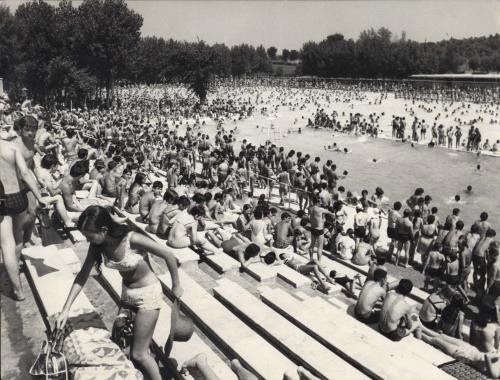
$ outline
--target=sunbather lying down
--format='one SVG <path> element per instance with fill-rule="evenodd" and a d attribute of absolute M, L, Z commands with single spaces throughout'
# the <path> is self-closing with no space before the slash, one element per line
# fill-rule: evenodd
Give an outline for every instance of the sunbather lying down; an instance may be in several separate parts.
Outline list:
<path fill-rule="evenodd" d="M 197 379 L 204 380 L 221 380 L 210 367 L 205 354 L 200 353 L 185 362 L 182 366 L 180 373 L 183 374 L 189 374 Z M 238 359 L 231 360 L 231 368 L 235 373 L 238 379 L 239 380 L 257 380 L 258 378 L 251 372 L 242 366 Z M 317 380 L 319 379 L 304 368 L 299 366 L 296 374 L 285 373 L 283 376 L 283 380 Z"/>
<path fill-rule="evenodd" d="M 421 339 L 427 343 L 432 345 L 440 349 L 445 353 L 456 359 L 469 363 L 490 377 L 494 379 L 500 378 L 500 355 L 497 353 L 488 353 L 486 354 L 480 351 L 474 346 L 462 340 L 440 333 L 438 333 L 424 326 L 421 326 L 421 334 L 415 333 L 416 337 Z"/>
<path fill-rule="evenodd" d="M 328 292 L 329 286 L 327 282 L 333 284 L 337 283 L 345 288 L 351 294 L 353 294 L 354 286 L 354 281 L 343 274 L 337 274 L 334 270 L 328 274 L 322 267 L 317 260 L 315 260 L 305 263 L 297 258 L 295 254 L 284 252 L 277 254 L 269 247 L 265 245 L 252 243 L 249 239 L 238 233 L 232 234 L 223 229 L 220 228 L 207 232 L 207 238 L 214 245 L 221 248 L 224 252 L 240 262 L 241 266 L 244 268 L 254 263 L 261 262 L 267 265 L 280 265 L 284 264 L 302 274 L 306 275 L 313 274 L 319 285 L 319 290 Z"/>

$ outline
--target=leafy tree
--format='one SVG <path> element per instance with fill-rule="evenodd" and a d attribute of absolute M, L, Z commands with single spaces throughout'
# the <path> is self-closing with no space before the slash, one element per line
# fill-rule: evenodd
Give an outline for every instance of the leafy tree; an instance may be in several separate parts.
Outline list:
<path fill-rule="evenodd" d="M 291 50 L 290 52 L 289 59 L 293 61 L 294 61 L 300 58 L 300 55 L 298 51 L 296 50 Z"/>
<path fill-rule="evenodd" d="M 99 82 L 105 87 L 108 100 L 112 98 L 114 81 L 118 78 L 125 76 L 131 65 L 133 53 L 138 46 L 140 35 L 140 30 L 143 20 L 141 16 L 128 8 L 124 0 L 85 0 L 78 8 L 78 32 L 75 44 L 79 64 L 84 67 L 88 67 L 89 71 L 98 78 Z"/>
<path fill-rule="evenodd" d="M 273 46 L 272 46 L 267 49 L 267 53 L 270 59 L 274 60 L 275 58 L 276 60 L 277 48 Z"/>
<path fill-rule="evenodd" d="M 282 52 L 282 58 L 284 61 L 288 61 L 290 57 L 290 51 L 287 49 L 283 49 Z"/>

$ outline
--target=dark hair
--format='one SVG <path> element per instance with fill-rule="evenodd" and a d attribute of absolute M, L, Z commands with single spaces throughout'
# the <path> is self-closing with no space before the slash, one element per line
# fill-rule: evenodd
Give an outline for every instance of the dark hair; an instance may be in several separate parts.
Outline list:
<path fill-rule="evenodd" d="M 254 216 L 256 220 L 262 219 L 263 216 L 263 212 L 262 208 L 256 208 L 254 212 Z"/>
<path fill-rule="evenodd" d="M 461 209 L 455 208 L 452 210 L 452 214 L 456 216 L 457 215 L 459 214 L 460 210 Z"/>
<path fill-rule="evenodd" d="M 272 251 L 265 254 L 263 259 L 265 264 L 269 265 L 274 263 L 276 260 L 276 256 L 275 252 L 272 252 Z"/>
<path fill-rule="evenodd" d="M 54 154 L 49 154 L 51 153 L 47 154 L 41 159 L 41 164 L 40 162 L 41 167 L 45 169 L 49 169 L 55 165 L 58 165 L 59 163 L 58 159 L 57 158 Z"/>
<path fill-rule="evenodd" d="M 435 221 L 435 216 L 433 215 L 429 215 L 427 218 L 427 223 L 429 224 L 433 224 Z"/>
<path fill-rule="evenodd" d="M 88 155 L 88 150 L 84 148 L 80 148 L 77 153 L 77 155 L 78 159 L 82 160 L 87 159 Z"/>
<path fill-rule="evenodd" d="M 463 297 L 459 294 L 454 294 L 450 300 L 450 304 L 445 307 L 442 312 L 441 315 L 440 326 L 444 322 L 450 324 L 454 324 L 460 312 L 464 306 L 464 302 Z"/>
<path fill-rule="evenodd" d="M 378 268 L 374 271 L 373 275 L 374 281 L 378 282 L 386 278 L 387 277 L 387 273 L 385 270 Z"/>
<path fill-rule="evenodd" d="M 154 181 L 152 185 L 152 188 L 163 188 L 163 183 L 160 181 Z"/>
<path fill-rule="evenodd" d="M 171 189 L 167 189 L 164 194 L 163 199 L 169 203 L 174 204 L 176 204 L 178 199 L 178 193 Z"/>
<path fill-rule="evenodd" d="M 146 175 L 143 173 L 139 173 L 141 172 L 137 173 L 133 182 L 130 188 L 132 189 L 132 188 L 134 184 L 138 184 L 142 186 L 145 182 L 146 178 Z"/>
<path fill-rule="evenodd" d="M 460 220 L 456 222 L 455 226 L 457 230 L 462 230 L 464 227 L 464 222 Z"/>
<path fill-rule="evenodd" d="M 108 162 L 107 167 L 108 171 L 110 171 L 116 168 L 117 164 L 118 165 L 116 161 L 111 160 L 111 161 Z"/>
<path fill-rule="evenodd" d="M 244 259 L 247 260 L 254 257 L 258 255 L 260 251 L 260 247 L 257 245 L 253 243 L 251 243 L 245 248 L 244 255 Z"/>
<path fill-rule="evenodd" d="M 482 221 L 486 221 L 488 218 L 488 213 L 486 212 L 481 212 L 480 216 L 480 220 Z"/>
<path fill-rule="evenodd" d="M 494 229 L 490 228 L 486 231 L 486 232 L 485 236 L 488 237 L 495 237 L 496 235 L 496 231 Z"/>
<path fill-rule="evenodd" d="M 281 220 L 283 220 L 287 218 L 290 218 L 291 216 L 289 213 L 285 212 L 283 212 L 281 216 Z"/>
<path fill-rule="evenodd" d="M 194 206 L 191 210 L 190 213 L 193 217 L 204 216 L 205 214 L 204 208 L 202 206 L 196 205 L 198 206 Z"/>
<path fill-rule="evenodd" d="M 185 196 L 180 196 L 177 201 L 179 208 L 184 209 L 188 208 L 190 206 L 190 202 L 188 198 Z"/>
<path fill-rule="evenodd" d="M 399 211 L 402 207 L 402 206 L 401 202 L 397 201 L 396 201 L 393 206 L 396 211 Z"/>
<path fill-rule="evenodd" d="M 38 122 L 34 117 L 30 115 L 26 115 L 18 119 L 14 122 L 14 130 L 17 131 L 21 131 L 25 129 L 32 129 L 36 130 L 38 127 Z"/>
<path fill-rule="evenodd" d="M 66 133 L 67 137 L 71 138 L 75 136 L 76 134 L 75 130 L 71 128 L 70 128 L 66 130 Z"/>
<path fill-rule="evenodd" d="M 396 289 L 396 292 L 405 296 L 411 293 L 413 286 L 413 284 L 411 280 L 407 279 L 401 279 Z"/>
<path fill-rule="evenodd" d="M 102 228 L 107 228 L 109 235 L 117 239 L 123 239 L 131 230 L 129 225 L 117 223 L 111 216 L 111 215 L 107 209 L 101 206 L 96 206 L 92 205 L 85 209 L 80 216 L 77 222 L 77 228 L 81 231 L 100 232 Z M 100 272 L 100 267 L 102 263 L 102 257 L 101 252 L 95 249 L 89 249 L 94 255 L 96 269 Z M 91 248 L 96 245 L 91 242 L 90 246 Z"/>
<path fill-rule="evenodd" d="M 76 161 L 74 165 L 71 167 L 70 171 L 70 175 L 74 178 L 78 177 L 83 176 L 87 173 L 88 169 L 88 162 L 87 164 L 83 161 Z"/>

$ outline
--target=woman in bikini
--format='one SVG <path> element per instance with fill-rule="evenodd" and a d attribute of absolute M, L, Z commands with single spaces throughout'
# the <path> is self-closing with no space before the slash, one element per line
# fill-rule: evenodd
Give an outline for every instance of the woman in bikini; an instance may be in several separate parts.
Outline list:
<path fill-rule="evenodd" d="M 59 330 L 64 328 L 72 305 L 84 286 L 94 265 L 100 270 L 101 263 L 111 269 L 119 270 L 123 280 L 122 302 L 137 311 L 134 322 L 134 334 L 131 346 L 131 359 L 148 378 L 157 380 L 161 379 L 159 368 L 149 351 L 152 335 L 156 325 L 163 300 L 161 284 L 140 252 L 148 252 L 165 260 L 172 279 L 172 290 L 174 297 L 178 298 L 182 296 L 183 291 L 179 281 L 176 258 L 165 248 L 139 233 L 132 232 L 128 226 L 116 223 L 107 210 L 99 206 L 89 206 L 81 215 L 77 224 L 79 229 L 90 243 L 88 253 L 82 268 L 76 277 L 64 306 L 56 321 L 56 326 Z"/>

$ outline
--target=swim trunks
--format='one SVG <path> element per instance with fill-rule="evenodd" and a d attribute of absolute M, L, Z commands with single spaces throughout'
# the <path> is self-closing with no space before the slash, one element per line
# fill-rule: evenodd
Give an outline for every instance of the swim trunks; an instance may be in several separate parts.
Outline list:
<path fill-rule="evenodd" d="M 440 268 L 434 268 L 428 267 L 426 270 L 426 275 L 427 275 L 434 278 L 436 277 L 440 277 Z"/>
<path fill-rule="evenodd" d="M 355 317 L 360 321 L 366 324 L 373 324 L 379 321 L 379 312 L 377 311 L 371 311 L 368 315 L 364 315 L 360 314 L 355 308 L 354 313 Z"/>
<path fill-rule="evenodd" d="M 392 227 L 387 227 L 387 234 L 388 238 L 393 239 L 397 239 L 397 236 L 396 229 Z"/>
<path fill-rule="evenodd" d="M 0 204 L 0 215 L 7 215 L 11 216 L 19 214 L 26 210 L 28 206 L 28 200 L 26 191 L 21 191 L 17 193 L 7 194 L 6 193 L 3 197 Z"/>
<path fill-rule="evenodd" d="M 449 274 L 446 276 L 446 280 L 447 284 L 454 286 L 456 286 L 460 284 L 460 276 L 459 274 L 453 275 Z"/>
<path fill-rule="evenodd" d="M 366 235 L 366 227 L 364 226 L 357 226 L 354 231 L 356 237 L 363 239 Z"/>
<path fill-rule="evenodd" d="M 495 281 L 490 288 L 488 292 L 488 294 L 493 296 L 496 297 L 500 297 L 500 281 Z"/>
<path fill-rule="evenodd" d="M 411 233 L 397 233 L 397 237 L 399 241 L 405 243 L 412 240 L 413 237 Z"/>
<path fill-rule="evenodd" d="M 291 243 L 291 239 L 289 238 L 288 238 L 284 240 L 277 240 L 274 242 L 274 246 L 277 248 L 284 249 L 288 247 Z"/>
<path fill-rule="evenodd" d="M 319 236 L 323 235 L 324 231 L 323 229 L 311 228 L 311 234 L 315 236 Z"/>
<path fill-rule="evenodd" d="M 486 261 L 485 257 L 482 257 L 474 255 L 472 257 L 472 261 L 475 273 L 476 272 L 477 273 L 486 274 L 487 268 Z"/>

